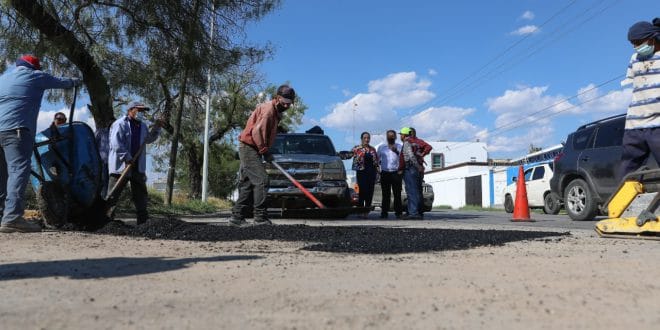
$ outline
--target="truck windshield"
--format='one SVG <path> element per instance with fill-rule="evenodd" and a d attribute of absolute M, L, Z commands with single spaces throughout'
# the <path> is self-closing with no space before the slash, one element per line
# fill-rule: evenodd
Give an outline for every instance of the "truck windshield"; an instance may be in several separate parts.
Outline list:
<path fill-rule="evenodd" d="M 330 155 L 336 155 L 335 150 L 329 138 L 323 135 L 278 135 L 271 150 L 272 154 L 307 154 Z"/>

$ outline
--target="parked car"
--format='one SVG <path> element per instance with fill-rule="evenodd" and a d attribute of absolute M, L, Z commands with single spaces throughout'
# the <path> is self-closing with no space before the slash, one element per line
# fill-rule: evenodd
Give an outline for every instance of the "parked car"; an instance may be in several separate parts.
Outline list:
<path fill-rule="evenodd" d="M 529 208 L 538 208 L 543 209 L 544 213 L 549 214 L 558 214 L 561 208 L 561 205 L 557 195 L 551 193 L 550 184 L 550 180 L 553 175 L 553 163 L 546 163 L 530 167 L 524 171 L 525 183 L 527 194 Z M 518 177 L 513 177 L 514 182 L 505 188 L 504 197 L 504 206 L 506 212 L 511 213 L 514 211 L 514 202 L 516 197 L 517 181 Z"/>
<path fill-rule="evenodd" d="M 550 182 L 552 192 L 557 194 L 563 201 L 564 207 L 572 220 L 590 220 L 594 218 L 610 196 L 618 188 L 617 174 L 620 164 L 622 149 L 622 141 L 625 124 L 625 115 L 618 115 L 580 126 L 575 132 L 568 135 L 562 153 L 556 156 L 554 162 L 554 175 Z"/>
<path fill-rule="evenodd" d="M 423 196 L 423 211 L 428 212 L 432 210 L 434 198 L 434 194 L 433 187 L 429 184 L 422 182 Z M 382 190 L 380 182 L 376 182 L 374 189 L 374 193 L 372 201 L 372 206 L 381 208 L 382 202 Z M 404 212 L 408 211 L 407 210 L 407 194 L 405 188 L 405 184 L 403 184 L 401 196 L 402 200 L 402 204 Z M 393 197 L 391 197 L 390 204 L 390 210 L 393 211 Z"/>
<path fill-rule="evenodd" d="M 275 160 L 290 174 L 297 180 L 325 205 L 329 207 L 351 207 L 352 196 L 346 181 L 346 173 L 342 159 L 348 152 L 337 153 L 329 137 L 323 134 L 297 133 L 277 134 L 271 150 Z M 302 192 L 271 164 L 267 164 L 266 169 L 270 182 L 268 193 L 268 206 L 274 208 L 299 208 L 314 207 L 313 203 L 306 198 Z M 343 216 L 349 216 L 348 212 Z"/>

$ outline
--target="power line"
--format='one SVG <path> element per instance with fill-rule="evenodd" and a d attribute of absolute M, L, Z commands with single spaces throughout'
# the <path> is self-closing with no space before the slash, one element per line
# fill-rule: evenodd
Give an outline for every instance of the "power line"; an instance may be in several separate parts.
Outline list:
<path fill-rule="evenodd" d="M 535 45 L 529 47 L 523 51 L 532 50 L 532 51 L 518 56 L 501 63 L 484 74 L 465 85 L 457 90 L 455 86 L 449 90 L 456 90 L 449 94 L 433 103 L 428 102 L 410 111 L 413 112 L 425 107 L 432 106 L 446 105 L 448 101 L 457 99 L 478 87 L 520 64 L 551 44 L 564 37 L 565 35 L 583 25 L 613 6 L 621 0 L 614 0 L 612 3 L 606 6 L 596 13 L 570 28 L 570 24 L 564 24 L 547 35 L 555 37 L 548 42 L 544 41 L 551 37 L 546 38 L 540 42 L 544 42 L 534 49 Z M 571 18 L 569 22 L 575 22 L 575 20 L 583 16 L 599 5 L 605 2 L 604 0 L 597 0 L 589 6 L 583 11 Z M 495 71 L 508 64 L 512 64 L 501 71 Z M 561 12 L 574 3 L 570 3 L 569 5 L 563 8 L 559 11 Z M 556 34 L 568 28 L 569 29 L 558 36 Z M 552 16 L 551 19 L 557 17 L 559 12 Z M 549 19 L 541 27 L 551 20 Z M 490 60 L 489 64 L 494 62 Z M 463 82 L 467 79 L 464 79 L 460 82 Z"/>
<path fill-rule="evenodd" d="M 448 90 L 448 92 L 459 87 L 462 83 L 471 78 L 480 72 L 492 63 L 496 61 L 518 45 L 520 44 L 530 37 L 531 37 L 531 33 L 523 37 L 512 44 L 483 65 L 475 71 L 469 74 L 460 81 L 453 87 Z M 572 0 L 569 4 L 562 8 L 545 21 L 539 26 L 539 30 L 541 28 L 553 20 L 566 10 L 577 2 L 577 0 Z"/>
<path fill-rule="evenodd" d="M 607 96 L 610 94 L 605 93 L 574 105 L 572 105 L 564 109 L 552 112 L 547 115 L 534 118 L 526 118 L 522 123 L 518 122 L 514 125 L 508 124 L 497 129 L 494 133 L 488 134 L 488 138 L 495 136 L 497 136 L 529 124 L 531 122 L 556 116 L 567 111 L 578 107 L 585 104 Z M 622 74 L 598 85 L 568 98 L 566 98 L 554 104 L 532 113 L 531 115 L 537 114 L 543 111 L 565 102 L 571 99 L 576 98 L 593 90 L 599 87 L 620 79 L 626 76 Z M 454 145 L 453 151 L 477 142 L 472 141 L 467 143 L 456 143 L 446 147 L 451 150 Z M 507 126 L 510 128 L 502 129 Z"/>

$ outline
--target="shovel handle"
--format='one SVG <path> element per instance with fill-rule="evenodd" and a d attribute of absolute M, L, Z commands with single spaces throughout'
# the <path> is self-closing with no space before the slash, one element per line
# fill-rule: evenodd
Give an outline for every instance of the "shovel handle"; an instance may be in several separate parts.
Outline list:
<path fill-rule="evenodd" d="M 284 169 L 275 161 L 271 161 L 271 164 L 277 168 L 282 174 L 286 176 L 288 180 L 294 184 L 297 188 L 301 190 L 306 197 L 316 204 L 319 208 L 324 209 L 327 207 L 322 203 L 308 190 L 294 178 Z"/>

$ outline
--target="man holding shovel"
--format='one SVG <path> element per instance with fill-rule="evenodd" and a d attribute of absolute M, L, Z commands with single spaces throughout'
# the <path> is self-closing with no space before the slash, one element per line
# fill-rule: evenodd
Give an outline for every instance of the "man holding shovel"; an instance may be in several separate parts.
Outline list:
<path fill-rule="evenodd" d="M 128 107 L 126 115 L 116 120 L 112 125 L 110 129 L 109 139 L 108 170 L 109 174 L 108 191 L 112 191 L 124 171 L 128 166 L 127 179 L 131 185 L 132 198 L 136 209 L 138 226 L 145 223 L 148 218 L 147 204 L 148 200 L 148 195 L 146 183 L 146 148 L 142 145 L 154 142 L 158 138 L 163 122 L 159 120 L 155 123 L 154 128 L 150 132 L 145 122 L 141 122 L 141 113 L 150 109 L 142 103 L 133 101 Z M 122 191 L 115 191 L 114 194 L 119 195 Z"/>
<path fill-rule="evenodd" d="M 0 76 L 0 213 L 2 217 L 0 232 L 8 233 L 15 232 L 36 232 L 41 231 L 41 226 L 35 223 L 29 222 L 23 218 L 24 208 L 24 194 L 30 173 L 31 157 L 36 133 L 37 119 L 44 91 L 48 89 L 60 89 L 71 88 L 81 85 L 81 80 L 73 78 L 59 78 L 42 71 L 39 59 L 31 55 L 24 55 L 16 61 L 16 68 L 9 70 Z"/>
<path fill-rule="evenodd" d="M 240 168 L 238 189 L 240 194 L 233 208 L 230 225 L 237 226 L 243 226 L 248 225 L 244 218 L 252 207 L 256 225 L 267 224 L 272 224 L 268 218 L 266 206 L 266 200 L 269 182 L 265 167 L 262 160 L 272 161 L 273 157 L 268 150 L 274 143 L 282 113 L 291 107 L 296 96 L 294 89 L 287 85 L 281 85 L 277 90 L 275 97 L 271 100 L 258 105 L 249 118 L 244 129 L 239 136 L 239 148 Z M 253 205 L 249 205 L 251 201 Z"/>

